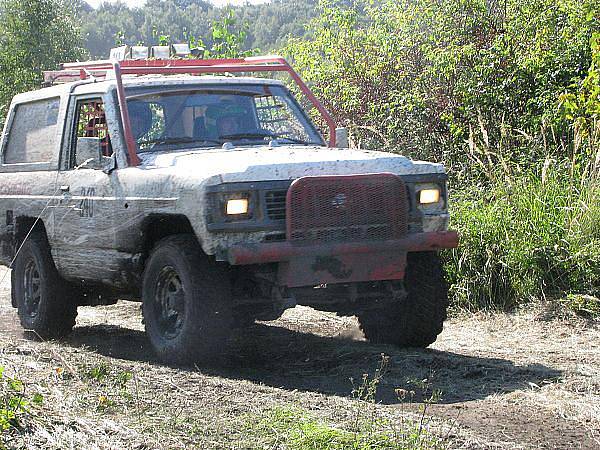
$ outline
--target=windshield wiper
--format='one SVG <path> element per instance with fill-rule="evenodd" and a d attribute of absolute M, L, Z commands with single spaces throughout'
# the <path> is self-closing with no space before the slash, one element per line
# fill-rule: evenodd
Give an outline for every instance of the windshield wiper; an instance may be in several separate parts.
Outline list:
<path fill-rule="evenodd" d="M 306 141 L 300 139 L 288 137 L 280 136 L 276 136 L 277 141 L 287 141 L 288 143 L 292 143 L 304 145 L 313 145 L 320 146 L 323 144 L 314 142 Z"/>
<path fill-rule="evenodd" d="M 230 134 L 219 136 L 219 138 L 223 140 L 227 140 L 232 139 L 232 140 L 239 139 L 257 139 L 272 138 L 277 136 L 273 133 L 267 132 L 248 132 L 246 133 L 240 133 Z"/>
<path fill-rule="evenodd" d="M 278 141 L 286 141 L 290 143 L 305 145 L 323 145 L 320 143 L 312 142 L 290 137 L 286 137 L 279 135 L 275 133 L 267 132 L 256 132 L 252 133 L 242 133 L 223 135 L 219 137 L 224 140 L 233 139 L 231 140 L 240 139 L 269 138 L 274 139 Z"/>
<path fill-rule="evenodd" d="M 212 143 L 220 145 L 223 143 L 222 140 L 207 138 L 202 138 L 180 137 L 174 137 L 170 138 L 162 138 L 145 141 L 139 143 L 140 145 L 149 144 L 159 145 L 178 144 L 202 142 Z"/>

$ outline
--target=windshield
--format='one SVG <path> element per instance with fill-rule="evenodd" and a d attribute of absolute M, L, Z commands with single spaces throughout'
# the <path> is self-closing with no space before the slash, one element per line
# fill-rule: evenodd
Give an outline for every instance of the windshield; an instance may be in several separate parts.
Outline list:
<path fill-rule="evenodd" d="M 233 87 L 206 87 L 181 90 L 141 91 L 130 93 L 127 100 L 132 132 L 137 144 L 138 152 L 162 151 L 181 148 L 202 147 L 219 147 L 228 142 L 238 146 L 263 144 L 275 141 L 282 144 L 317 145 L 324 145 L 323 140 L 313 125 L 286 89 L 280 86 L 254 85 L 247 86 L 242 85 Z"/>

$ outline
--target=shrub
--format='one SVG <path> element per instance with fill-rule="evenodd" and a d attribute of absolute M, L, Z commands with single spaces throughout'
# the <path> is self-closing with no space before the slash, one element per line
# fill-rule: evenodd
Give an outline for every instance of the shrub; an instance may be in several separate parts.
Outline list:
<path fill-rule="evenodd" d="M 596 178 L 584 179 L 560 166 L 546 166 L 543 177 L 536 172 L 508 179 L 502 178 L 480 189 L 474 188 L 460 193 L 453 206 L 452 226 L 461 233 L 461 247 L 446 254 L 447 268 L 452 286 L 452 293 L 456 305 L 470 309 L 479 308 L 493 308 L 510 309 L 520 302 L 536 298 L 561 297 L 569 293 L 596 295 L 600 293 L 600 215 L 600 181 Z"/>
<path fill-rule="evenodd" d="M 286 49 L 296 66 L 309 81 L 339 122 L 350 127 L 355 144 L 402 152 L 416 157 L 441 161 L 457 170 L 465 170 L 464 143 L 469 139 L 470 131 L 482 121 L 486 124 L 488 140 L 493 148 L 503 143 L 511 160 L 543 158 L 546 154 L 533 154 L 538 148 L 525 145 L 520 133 L 503 133 L 507 128 L 532 135 L 544 130 L 545 135 L 558 134 L 560 138 L 568 138 L 568 123 L 555 107 L 558 97 L 573 80 L 584 77 L 590 61 L 590 39 L 594 32 L 600 31 L 600 0 L 509 0 L 504 2 L 483 0 L 448 0 L 437 2 L 422 0 L 354 1 L 349 3 L 329 0 L 320 3 L 321 13 L 309 26 L 314 38 L 293 40 Z M 557 153 L 564 149 L 556 146 Z"/>

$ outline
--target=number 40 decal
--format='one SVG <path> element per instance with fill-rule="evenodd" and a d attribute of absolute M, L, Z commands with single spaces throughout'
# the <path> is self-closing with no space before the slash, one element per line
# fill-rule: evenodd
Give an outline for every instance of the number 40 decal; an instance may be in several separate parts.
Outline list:
<path fill-rule="evenodd" d="M 93 217 L 94 213 L 94 202 L 93 198 L 95 195 L 95 188 L 87 188 L 83 187 L 81 190 L 81 196 L 82 198 L 79 204 L 79 213 L 80 217 Z"/>

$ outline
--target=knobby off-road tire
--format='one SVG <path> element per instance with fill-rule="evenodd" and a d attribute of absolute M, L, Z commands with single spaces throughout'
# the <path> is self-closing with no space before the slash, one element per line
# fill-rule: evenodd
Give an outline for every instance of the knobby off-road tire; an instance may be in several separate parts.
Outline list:
<path fill-rule="evenodd" d="M 74 327 L 77 314 L 77 305 L 74 300 L 71 286 L 60 276 L 55 266 L 46 237 L 42 233 L 33 232 L 23 245 L 14 263 L 12 285 L 19 318 L 24 329 L 32 331 L 36 336 L 45 339 L 59 338 L 68 335 Z"/>
<path fill-rule="evenodd" d="M 385 302 L 384 306 L 367 311 L 359 315 L 360 326 L 368 340 L 375 343 L 393 344 L 402 347 L 426 347 L 434 342 L 443 329 L 443 323 L 447 316 L 448 298 L 448 286 L 444 277 L 444 273 L 439 255 L 435 252 L 408 253 L 405 280 L 405 288 L 408 294 L 405 299 L 394 302 Z"/>
<path fill-rule="evenodd" d="M 142 294 L 143 302 L 142 308 L 147 335 L 158 357 L 166 363 L 180 365 L 212 360 L 222 352 L 230 333 L 232 324 L 231 303 L 231 289 L 227 271 L 222 267 L 210 261 L 203 253 L 194 236 L 187 234 L 181 234 L 168 237 L 160 241 L 155 247 L 146 265 L 143 278 Z"/>

